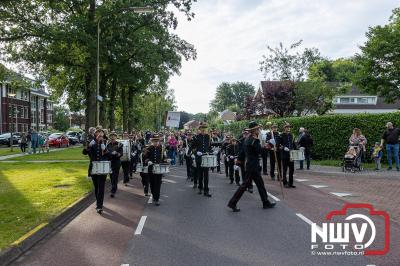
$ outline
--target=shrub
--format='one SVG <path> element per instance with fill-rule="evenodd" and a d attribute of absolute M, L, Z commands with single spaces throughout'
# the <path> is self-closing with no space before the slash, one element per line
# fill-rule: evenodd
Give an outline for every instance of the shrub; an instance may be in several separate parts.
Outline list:
<path fill-rule="evenodd" d="M 283 125 L 286 121 L 292 125 L 292 131 L 297 137 L 299 127 L 305 127 L 314 139 L 314 146 L 312 150 L 312 157 L 315 159 L 341 159 L 348 147 L 348 140 L 352 133 L 354 127 L 360 128 L 363 134 L 367 139 L 367 151 L 369 154 L 369 149 L 373 146 L 375 142 L 380 141 L 382 134 L 385 129 L 385 125 L 388 121 L 393 122 L 395 126 L 400 126 L 400 112 L 392 112 L 394 113 L 376 114 L 341 114 L 318 116 L 295 117 L 281 118 L 268 120 L 279 125 L 279 129 L 283 129 Z M 238 136 L 243 128 L 247 127 L 249 121 L 238 121 L 229 125 L 221 126 L 221 129 L 226 132 L 230 132 Z M 261 125 L 265 125 L 267 120 L 256 120 Z"/>

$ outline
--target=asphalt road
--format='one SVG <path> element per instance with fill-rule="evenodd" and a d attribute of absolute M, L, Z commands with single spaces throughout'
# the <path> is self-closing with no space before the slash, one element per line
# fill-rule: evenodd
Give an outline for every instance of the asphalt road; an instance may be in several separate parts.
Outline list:
<path fill-rule="evenodd" d="M 162 206 L 158 207 L 148 204 L 142 215 L 147 217 L 141 235 L 135 235 L 129 243 L 121 264 L 138 265 L 367 265 L 368 261 L 362 256 L 351 257 L 347 256 L 313 256 L 310 252 L 310 226 L 298 217 L 295 211 L 285 204 L 279 201 L 276 208 L 264 210 L 257 191 L 253 194 L 245 193 L 238 205 L 242 211 L 238 213 L 234 213 L 225 206 L 236 189 L 236 185 L 230 185 L 224 175 L 211 174 L 211 188 L 212 198 L 207 198 L 197 193 L 186 180 L 183 168 L 176 169 L 166 178 L 174 182 L 164 182 L 162 189 Z"/>
<path fill-rule="evenodd" d="M 86 210 L 67 225 L 42 242 L 17 262 L 17 265 L 156 265 L 362 265 L 400 265 L 399 250 L 400 245 L 398 225 L 392 223 L 392 244 L 390 254 L 382 257 L 352 256 L 317 256 L 311 254 L 310 227 L 299 215 L 307 218 L 314 222 L 320 223 L 324 221 L 324 217 L 329 211 L 340 209 L 346 201 L 328 193 L 322 189 L 314 188 L 302 182 L 296 182 L 297 189 L 285 189 L 285 196 L 283 200 L 278 182 L 265 179 L 267 190 L 279 200 L 275 209 L 264 210 L 256 188 L 253 194 L 245 193 L 238 205 L 242 211 L 234 214 L 226 205 L 236 189 L 236 185 L 230 185 L 228 179 L 223 175 L 210 173 L 210 192 L 213 198 L 206 198 L 192 189 L 192 183 L 187 181 L 184 167 L 173 167 L 170 174 L 164 177 L 161 193 L 161 206 L 155 206 L 144 196 L 137 178 L 133 182 L 133 186 L 123 187 L 115 199 L 105 198 L 105 214 L 101 216 L 96 214 L 93 205 Z M 308 174 L 298 172 L 295 177 L 299 179 Z M 381 229 L 378 224 L 377 232 Z"/>

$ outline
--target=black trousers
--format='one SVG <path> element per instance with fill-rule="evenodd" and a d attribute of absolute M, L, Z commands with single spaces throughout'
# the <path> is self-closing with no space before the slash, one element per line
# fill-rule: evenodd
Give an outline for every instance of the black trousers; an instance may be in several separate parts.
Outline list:
<path fill-rule="evenodd" d="M 192 158 L 189 156 L 185 156 L 186 168 L 187 176 L 188 180 L 189 178 L 193 178 L 192 167 L 193 169 L 192 162 Z"/>
<path fill-rule="evenodd" d="M 97 208 L 101 208 L 103 207 L 104 195 L 106 176 L 107 175 L 92 175 L 91 177 L 95 189 L 96 205 Z"/>
<path fill-rule="evenodd" d="M 226 177 L 229 177 L 229 163 L 227 155 L 224 160 L 225 170 Z"/>
<path fill-rule="evenodd" d="M 129 182 L 130 166 L 130 161 L 122 161 L 121 164 L 123 171 L 123 182 L 124 184 Z"/>
<path fill-rule="evenodd" d="M 147 194 L 149 191 L 149 175 L 146 173 L 140 173 L 141 179 L 142 184 L 144 189 L 144 193 Z"/>
<path fill-rule="evenodd" d="M 271 150 L 269 151 L 270 155 L 270 175 L 273 180 L 275 177 L 275 169 L 276 167 L 275 154 L 273 150 Z M 276 154 L 278 162 L 278 166 L 280 170 L 281 169 L 281 165 L 280 158 L 278 151 L 277 150 Z"/>
<path fill-rule="evenodd" d="M 204 191 L 206 194 L 209 190 L 208 184 L 209 182 L 209 168 L 203 167 L 201 167 L 201 157 L 196 157 L 196 166 L 198 181 L 198 186 L 199 190 L 204 190 Z M 196 180 L 195 183 L 196 185 Z"/>
<path fill-rule="evenodd" d="M 130 159 L 130 174 L 132 173 L 136 173 L 136 170 L 137 158 L 134 157 Z"/>
<path fill-rule="evenodd" d="M 282 161 L 283 169 L 283 184 L 286 185 L 288 184 L 289 186 L 293 185 L 294 164 L 294 161 L 290 161 L 290 158 L 286 156 L 285 156 Z M 289 182 L 287 179 L 287 172 L 289 168 Z"/>
<path fill-rule="evenodd" d="M 112 163 L 111 168 L 112 168 L 112 172 L 110 177 L 111 181 L 111 193 L 114 194 L 115 194 L 118 188 L 118 182 L 119 172 L 121 165 L 121 163 L 119 162 L 117 163 Z"/>
<path fill-rule="evenodd" d="M 267 175 L 268 171 L 267 167 L 267 163 L 268 155 L 269 151 L 268 150 L 264 148 L 262 151 L 262 170 L 264 175 Z"/>
<path fill-rule="evenodd" d="M 256 185 L 260 195 L 261 201 L 264 203 L 268 202 L 268 197 L 264 182 L 261 176 L 261 173 L 257 171 L 257 172 L 253 171 L 251 172 L 247 171 L 246 174 L 246 181 L 239 186 L 239 187 L 231 199 L 228 204 L 228 206 L 232 207 L 236 206 L 238 202 L 251 183 L 254 181 Z"/>
<path fill-rule="evenodd" d="M 232 160 L 230 159 L 228 163 L 229 173 L 229 177 L 232 182 L 233 182 L 234 178 L 234 162 L 233 158 Z"/>
<path fill-rule="evenodd" d="M 216 169 L 219 174 L 221 171 L 221 161 L 220 156 L 221 158 L 221 154 L 220 152 L 216 155 L 217 157 L 217 165 Z M 211 171 L 214 171 L 215 168 L 213 167 L 211 167 Z"/>
<path fill-rule="evenodd" d="M 162 175 L 158 174 L 149 173 L 148 176 L 149 174 L 150 187 L 152 195 L 154 201 L 158 201 L 160 197 L 160 192 L 162 180 Z"/>
<path fill-rule="evenodd" d="M 310 163 L 311 151 L 306 149 L 304 152 L 306 164 L 307 165 L 307 169 L 310 169 Z M 303 169 L 303 162 L 305 161 L 300 161 L 300 169 Z"/>

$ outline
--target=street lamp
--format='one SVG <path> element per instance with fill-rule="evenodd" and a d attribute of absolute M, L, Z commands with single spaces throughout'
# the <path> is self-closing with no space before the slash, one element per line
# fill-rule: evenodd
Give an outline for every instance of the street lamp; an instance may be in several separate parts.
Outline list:
<path fill-rule="evenodd" d="M 13 133 L 11 129 L 10 131 L 10 149 L 12 153 L 13 151 Z M 14 114 L 14 108 L 11 108 L 11 123 L 9 123 L 9 126 L 12 122 L 12 118 Z M 8 93 L 8 97 L 10 98 L 11 97 L 13 98 L 17 95 L 14 93 Z M 16 125 L 17 127 L 17 123 L 16 121 Z M 17 117 L 17 114 L 16 115 Z"/>
<path fill-rule="evenodd" d="M 96 125 L 97 127 L 100 123 L 99 118 L 100 108 L 100 104 L 99 102 L 103 101 L 103 99 L 100 95 L 99 90 L 99 76 L 100 66 L 99 68 L 100 60 L 99 56 L 100 52 L 100 24 L 102 19 L 112 14 L 108 14 L 108 15 L 99 18 L 97 25 L 97 72 L 96 93 Z M 137 14 L 146 14 L 153 13 L 154 9 L 150 7 L 146 6 L 148 7 L 132 7 L 124 8 L 117 11 L 130 11 Z"/>

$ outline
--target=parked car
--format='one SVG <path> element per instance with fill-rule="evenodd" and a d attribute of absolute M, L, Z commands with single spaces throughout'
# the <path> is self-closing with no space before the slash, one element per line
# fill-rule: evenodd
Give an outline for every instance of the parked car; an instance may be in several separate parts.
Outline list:
<path fill-rule="evenodd" d="M 66 135 L 69 139 L 71 145 L 76 145 L 74 144 L 80 143 L 80 139 L 81 137 L 79 133 L 77 132 L 72 131 L 68 131 L 66 134 Z"/>
<path fill-rule="evenodd" d="M 61 133 L 54 133 L 49 136 L 49 146 L 52 147 L 59 147 L 59 148 L 63 147 L 67 147 L 70 145 L 68 137 L 65 134 Z"/>
<path fill-rule="evenodd" d="M 5 133 L 0 135 L 0 144 L 1 144 L 5 145 L 10 146 L 10 143 L 11 133 Z M 18 144 L 18 142 L 21 136 L 20 137 L 20 133 L 13 133 L 13 144 Z"/>

